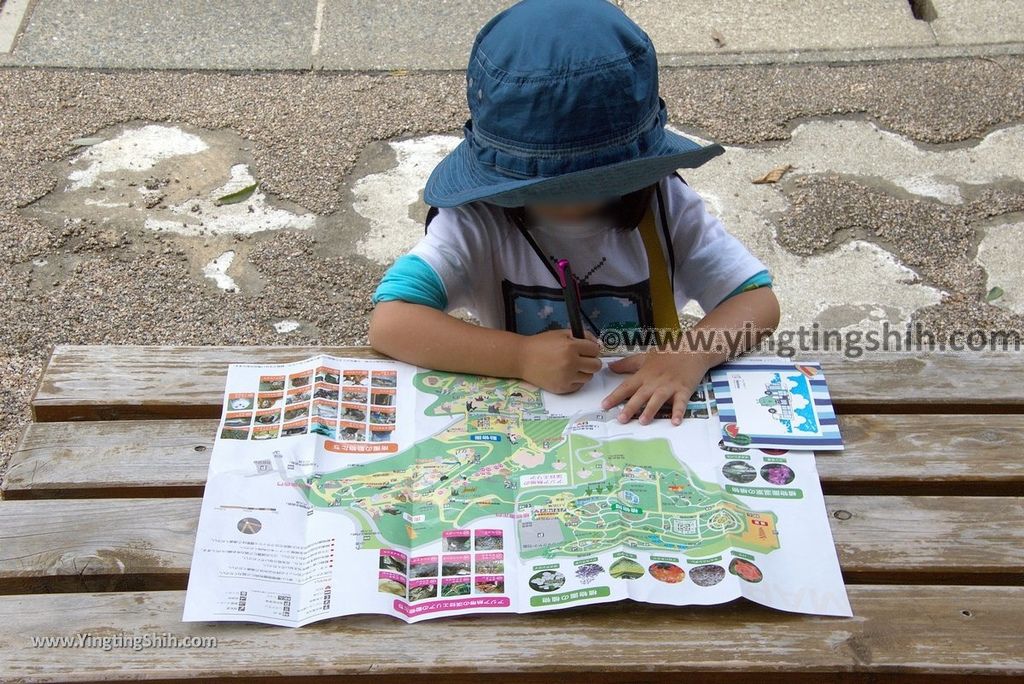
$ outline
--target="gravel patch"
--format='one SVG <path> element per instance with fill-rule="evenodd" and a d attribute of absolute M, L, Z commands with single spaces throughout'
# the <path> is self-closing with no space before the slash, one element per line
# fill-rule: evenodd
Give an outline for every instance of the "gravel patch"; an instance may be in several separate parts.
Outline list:
<path fill-rule="evenodd" d="M 352 254 L 350 245 L 324 230 L 240 236 L 220 245 L 252 263 L 259 282 L 243 284 L 241 295 L 223 292 L 200 274 L 178 238 L 141 234 L 116 224 L 47 226 L 17 211 L 53 189 L 62 176 L 57 164 L 76 150 L 71 141 L 124 121 L 179 122 L 199 128 L 232 130 L 252 143 L 253 171 L 265 191 L 322 215 L 345 209 L 349 195 L 347 177 L 367 144 L 392 137 L 458 130 L 465 118 L 463 76 L 459 73 L 395 75 L 294 73 L 252 74 L 1 69 L 0 78 L 0 303 L 6 315 L 0 338 L 0 473 L 28 416 L 28 400 L 50 349 L 56 344 L 352 344 L 365 342 L 368 296 L 382 269 Z M 997 125 L 1024 118 L 1024 58 L 1000 58 L 851 66 L 726 67 L 665 70 L 662 88 L 675 124 L 731 144 L 754 144 L 787 138 L 790 127 L 801 118 L 824 115 L 868 116 L 883 126 L 926 143 L 969 141 Z M 948 246 L 932 264 L 927 241 L 912 229 L 926 221 L 947 222 L 937 209 L 894 205 L 902 214 L 892 234 L 879 235 L 927 277 L 955 286 L 952 300 L 927 313 L 939 322 L 990 316 L 977 297 L 979 272 L 962 261 L 971 249 L 964 222 L 1013 203 L 1013 199 L 979 198 L 970 215 L 949 214 Z M 831 220 L 817 239 L 825 247 L 843 225 Z M 282 335 L 273 326 L 283 320 L 297 321 L 300 327 Z M 834 193 L 833 181 L 821 181 L 820 193 Z M 807 213 L 824 209 L 810 199 Z M 850 199 L 852 211 L 866 194 Z"/>
<path fill-rule="evenodd" d="M 1009 57 L 869 64 L 690 69 L 669 70 L 662 76 L 662 89 L 671 117 L 701 130 L 723 143 L 744 144 L 786 139 L 793 122 L 806 117 L 826 115 L 866 115 L 883 127 L 925 143 L 941 144 L 977 138 L 996 125 L 1024 117 L 1024 58 Z"/>
<path fill-rule="evenodd" d="M 49 190 L 55 181 L 51 170 L 39 162 L 61 160 L 75 149 L 70 142 L 116 123 L 138 120 L 180 122 L 207 129 L 229 128 L 254 142 L 257 174 L 269 192 L 296 202 L 322 215 L 337 208 L 345 176 L 369 141 L 456 128 L 463 116 L 462 76 L 452 74 L 399 77 L 360 75 L 289 74 L 241 75 L 218 73 L 134 72 L 108 73 L 66 70 L 0 69 L 0 100 L 6 104 L 0 115 L 0 175 L 0 208 L 27 204 Z"/>
<path fill-rule="evenodd" d="M 941 304 L 920 310 L 912 318 L 942 341 L 951 334 L 978 330 L 987 333 L 1014 333 L 1024 340 L 1024 317 L 993 306 L 985 300 L 985 274 L 976 260 L 978 243 L 982 235 L 981 224 L 993 218 L 1024 211 L 1024 184 L 989 189 L 962 205 L 948 205 L 933 200 L 901 197 L 899 191 L 868 187 L 851 180 L 832 175 L 802 177 L 793 182 L 787 193 L 791 209 L 776 222 L 779 243 L 797 254 L 807 255 L 832 249 L 851 239 L 865 239 L 882 245 L 903 263 L 916 271 L 925 283 L 951 293 Z"/>
<path fill-rule="evenodd" d="M 989 190 L 982 198 L 960 205 L 951 205 L 932 200 L 902 197 L 888 189 L 867 187 L 858 182 L 833 175 L 800 177 L 792 183 L 793 189 L 787 193 L 791 209 L 778 221 L 777 234 L 780 243 L 795 254 L 806 255 L 832 248 L 851 238 L 867 239 L 882 245 L 899 258 L 901 262 L 917 271 L 928 284 L 944 289 L 978 297 L 983 294 L 984 273 L 974 259 L 979 235 L 976 224 L 981 220 L 1024 210 L 1024 183 L 1012 188 Z"/>

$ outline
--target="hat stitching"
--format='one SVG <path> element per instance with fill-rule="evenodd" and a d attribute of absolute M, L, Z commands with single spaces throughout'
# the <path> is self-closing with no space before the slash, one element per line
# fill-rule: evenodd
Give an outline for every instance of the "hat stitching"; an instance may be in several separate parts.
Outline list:
<path fill-rule="evenodd" d="M 584 144 L 576 143 L 561 144 L 553 143 L 527 143 L 509 139 L 490 132 L 480 126 L 470 118 L 464 130 L 468 137 L 477 137 L 501 151 L 513 153 L 525 153 L 521 156 L 550 157 L 561 156 L 566 153 L 583 153 L 634 140 L 642 134 L 652 130 L 654 122 L 659 119 L 665 103 L 659 98 L 658 106 L 652 109 L 637 123 L 625 129 L 615 137 L 604 138 L 599 141 Z"/>
<path fill-rule="evenodd" d="M 514 72 L 499 66 L 490 59 L 481 47 L 474 50 L 473 61 L 478 62 L 485 73 L 500 82 L 529 83 L 543 83 L 552 81 L 565 80 L 570 77 L 580 76 L 606 69 L 616 68 L 626 64 L 631 64 L 648 55 L 651 46 L 649 38 L 645 34 L 644 42 L 627 51 L 611 58 L 603 57 L 581 62 L 579 67 L 533 75 L 529 72 Z"/>

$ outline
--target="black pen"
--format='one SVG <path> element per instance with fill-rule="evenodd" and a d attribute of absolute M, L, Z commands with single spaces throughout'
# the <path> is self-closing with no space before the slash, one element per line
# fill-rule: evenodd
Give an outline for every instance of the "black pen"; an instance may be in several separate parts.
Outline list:
<path fill-rule="evenodd" d="M 557 263 L 557 267 L 564 300 L 573 337 L 580 339 L 585 339 L 584 329 L 581 312 L 578 285 L 573 277 L 569 261 L 561 258 Z"/>

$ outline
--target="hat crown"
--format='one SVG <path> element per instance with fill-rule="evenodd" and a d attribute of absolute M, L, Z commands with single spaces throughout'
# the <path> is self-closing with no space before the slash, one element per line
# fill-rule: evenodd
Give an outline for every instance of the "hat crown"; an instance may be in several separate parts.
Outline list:
<path fill-rule="evenodd" d="M 509 155 L 515 158 L 563 155 L 564 172 L 575 166 L 564 154 L 574 155 L 579 163 L 589 166 L 614 160 L 603 159 L 601 149 L 631 147 L 636 139 L 660 129 L 657 62 L 651 39 L 615 5 L 606 0 L 524 0 L 494 17 L 477 35 L 467 71 L 467 95 L 472 121 L 467 133 L 475 147 L 488 150 L 486 157 Z"/>

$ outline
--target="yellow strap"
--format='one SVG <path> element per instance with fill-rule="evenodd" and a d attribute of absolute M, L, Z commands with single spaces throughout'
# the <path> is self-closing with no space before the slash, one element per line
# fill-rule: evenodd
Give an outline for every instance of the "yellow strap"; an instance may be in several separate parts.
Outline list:
<path fill-rule="evenodd" d="M 649 206 L 638 227 L 644 244 L 649 268 L 649 283 L 655 327 L 662 329 L 681 330 L 672 286 L 667 267 L 667 260 L 658 236 L 653 212 Z"/>

